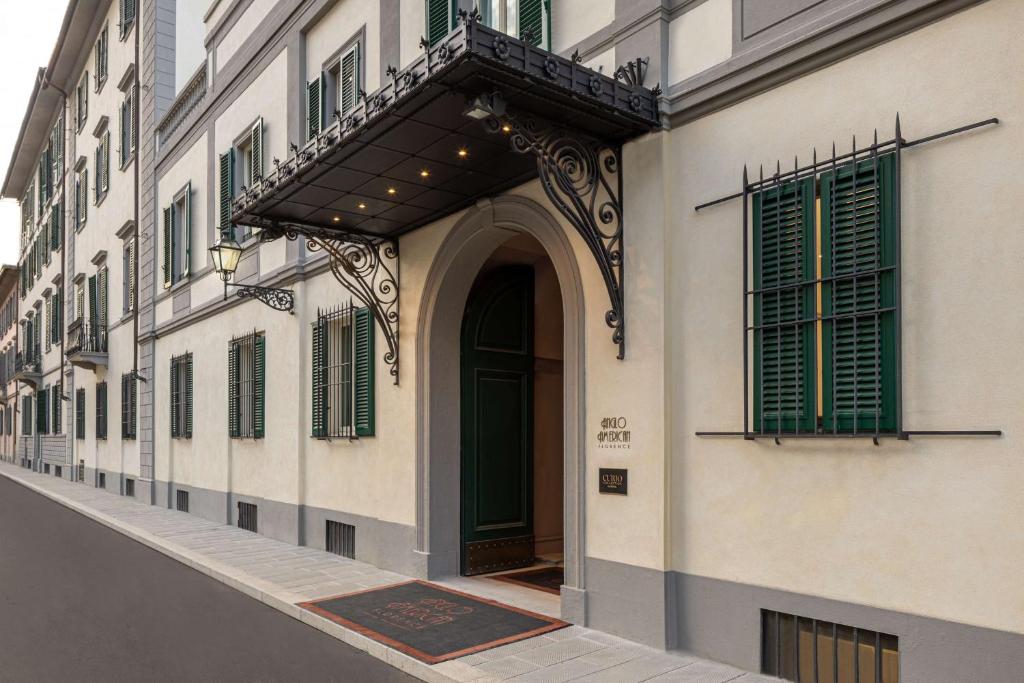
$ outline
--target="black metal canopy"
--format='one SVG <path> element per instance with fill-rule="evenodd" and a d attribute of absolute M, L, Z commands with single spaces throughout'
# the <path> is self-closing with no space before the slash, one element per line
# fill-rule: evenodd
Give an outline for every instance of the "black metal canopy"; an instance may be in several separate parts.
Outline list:
<path fill-rule="evenodd" d="M 335 275 L 373 308 L 379 322 L 394 333 L 388 338 L 393 374 L 397 377 L 397 237 L 408 232 L 538 176 L 556 207 L 573 223 L 597 257 L 613 303 L 607 317 L 622 356 L 621 143 L 659 127 L 658 90 L 642 87 L 642 59 L 611 77 L 582 66 L 575 57 L 566 59 L 482 25 L 475 14 L 463 14 L 458 27 L 421 55 L 404 70 L 388 69 L 390 81 L 372 95 L 361 92 L 358 106 L 347 116 L 335 112 L 330 125 L 284 161 L 274 160 L 274 170 L 252 187 L 242 189 L 233 203 L 232 223 L 262 228 L 262 239 L 306 237 L 312 247 L 330 250 Z M 477 97 L 501 104 L 488 112 L 469 115 L 470 103 Z"/>

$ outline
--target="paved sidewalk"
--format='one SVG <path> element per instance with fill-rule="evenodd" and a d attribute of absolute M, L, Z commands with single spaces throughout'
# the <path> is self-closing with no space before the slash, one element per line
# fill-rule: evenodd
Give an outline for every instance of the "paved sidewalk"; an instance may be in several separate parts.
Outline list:
<path fill-rule="evenodd" d="M 428 665 L 296 606 L 298 602 L 405 581 L 408 577 L 311 548 L 295 546 L 181 512 L 146 505 L 100 489 L 33 472 L 2 461 L 0 474 L 103 524 L 420 679 L 430 681 L 486 683 L 510 679 L 517 683 L 568 681 L 623 683 L 638 681 L 713 683 L 765 683 L 774 679 L 678 653 L 664 653 L 601 632 L 573 625 L 564 629 L 436 665 Z"/>

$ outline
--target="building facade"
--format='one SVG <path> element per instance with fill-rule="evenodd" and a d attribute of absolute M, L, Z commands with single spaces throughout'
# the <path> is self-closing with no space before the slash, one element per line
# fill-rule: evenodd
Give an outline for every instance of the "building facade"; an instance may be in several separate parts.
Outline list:
<path fill-rule="evenodd" d="M 794 680 L 1006 681 L 1024 666 L 1024 598 L 1015 570 L 1024 559 L 1018 430 L 1024 407 L 1017 350 L 1024 314 L 994 293 L 1020 290 L 1017 231 L 1009 199 L 1021 193 L 1024 92 L 1019 86 L 1024 10 L 1016 0 L 883 0 L 767 3 L 720 0 L 661 2 L 345 0 L 73 1 L 51 64 L 41 72 L 2 194 L 22 200 L 18 379 L 20 463 L 140 499 L 423 578 L 485 574 L 538 564 L 562 568 L 562 617 L 661 648 L 683 650 Z"/>
<path fill-rule="evenodd" d="M 16 461 L 18 400 L 17 385 L 14 379 L 17 344 L 19 289 L 19 272 L 16 266 L 5 265 L 0 268 L 0 459 L 10 462 Z"/>

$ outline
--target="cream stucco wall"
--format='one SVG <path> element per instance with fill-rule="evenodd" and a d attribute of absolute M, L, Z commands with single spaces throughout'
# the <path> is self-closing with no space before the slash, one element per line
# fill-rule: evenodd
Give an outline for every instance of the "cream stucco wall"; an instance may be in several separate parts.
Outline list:
<path fill-rule="evenodd" d="M 375 0 L 346 0 L 334 4 L 324 16 L 307 32 L 305 48 L 306 57 L 305 72 L 309 81 L 324 68 L 326 60 L 336 55 L 348 41 L 362 32 L 365 39 L 360 48 L 361 72 L 365 79 L 360 87 L 371 93 L 380 87 L 380 44 L 381 40 L 379 2 Z"/>
<path fill-rule="evenodd" d="M 669 59 L 667 83 L 676 83 L 699 73 L 729 58 L 732 54 L 733 26 L 733 0 L 707 0 L 669 23 Z"/>
<path fill-rule="evenodd" d="M 671 261 L 668 350 L 671 440 L 671 568 L 684 572 L 1024 633 L 1024 595 L 1018 569 L 1024 561 L 1022 430 L 1024 426 L 1024 370 L 1016 343 L 1024 336 L 1024 314 L 1017 301 L 1024 282 L 1019 256 L 1024 244 L 1015 200 L 1022 195 L 1024 90 L 1019 88 L 1024 5 L 1014 0 L 992 0 L 667 134 L 666 198 L 675 221 L 667 236 Z M 693 206 L 739 189 L 742 167 L 774 169 L 777 158 L 790 167 L 794 153 L 806 164 L 814 147 L 822 158 L 836 140 L 840 153 L 849 149 L 852 134 L 864 145 L 878 127 L 880 139 L 890 139 L 897 111 L 902 115 L 904 137 L 912 139 L 997 115 L 1001 124 L 906 151 L 903 156 L 904 424 L 909 430 L 1004 429 L 1003 438 L 922 438 L 871 445 L 870 440 L 745 441 L 694 437 L 694 431 L 742 429 L 741 203 L 736 200 L 695 214 Z"/>
<path fill-rule="evenodd" d="M 560 53 L 565 51 L 596 32 L 612 23 L 615 18 L 615 0 L 561 0 L 552 3 L 551 32 L 551 47 L 553 52 Z"/>

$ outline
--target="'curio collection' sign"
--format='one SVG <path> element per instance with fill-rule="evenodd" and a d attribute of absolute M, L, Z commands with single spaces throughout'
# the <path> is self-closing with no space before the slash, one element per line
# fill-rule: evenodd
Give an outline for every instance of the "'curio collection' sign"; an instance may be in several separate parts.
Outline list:
<path fill-rule="evenodd" d="M 599 493 L 606 493 L 622 495 L 627 495 L 627 479 L 628 471 L 625 469 L 599 468 Z"/>

